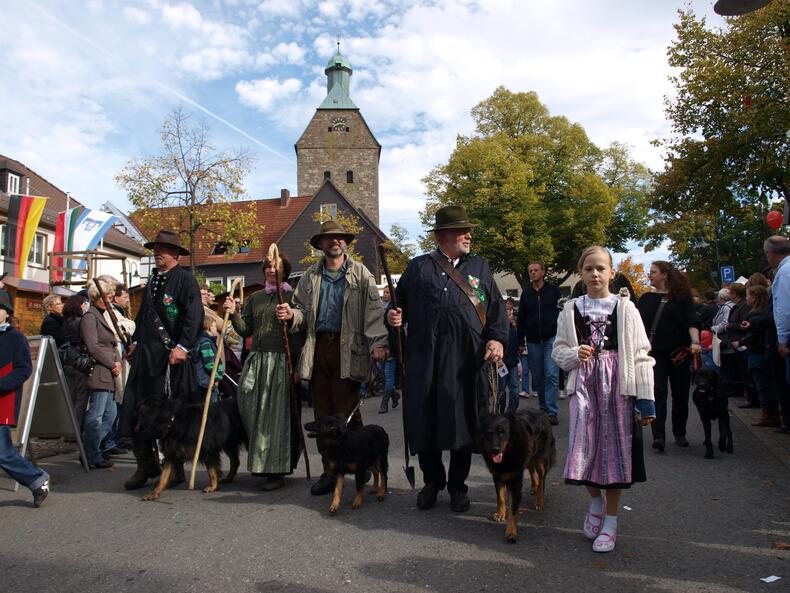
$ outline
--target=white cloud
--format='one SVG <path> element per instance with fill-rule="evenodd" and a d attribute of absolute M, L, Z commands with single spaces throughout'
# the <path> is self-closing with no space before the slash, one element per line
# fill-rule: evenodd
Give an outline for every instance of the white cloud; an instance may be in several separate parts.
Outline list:
<path fill-rule="evenodd" d="M 123 16 L 130 22 L 137 25 L 141 25 L 148 24 L 151 20 L 151 16 L 145 11 L 135 7 L 129 6 L 125 6 L 122 11 Z"/>
<path fill-rule="evenodd" d="M 235 88 L 238 94 L 240 102 L 245 105 L 259 109 L 265 112 L 270 111 L 275 107 L 276 103 L 294 95 L 302 88 L 302 82 L 294 78 L 287 79 L 282 82 L 274 78 L 264 78 L 259 80 L 249 81 L 239 81 Z"/>
<path fill-rule="evenodd" d="M 172 30 L 179 30 L 186 28 L 196 30 L 201 27 L 203 20 L 199 10 L 192 5 L 187 3 L 181 3 L 176 5 L 165 4 L 161 7 L 163 20 Z"/>
<path fill-rule="evenodd" d="M 236 69 L 247 62 L 249 57 L 246 51 L 229 48 L 207 48 L 185 55 L 180 61 L 181 68 L 186 72 L 201 80 L 215 80 L 221 78 L 231 70 Z"/>
<path fill-rule="evenodd" d="M 258 10 L 265 14 L 273 16 L 294 18 L 299 16 L 302 8 L 300 4 L 297 0 L 265 0 L 259 5 Z"/>
<path fill-rule="evenodd" d="M 321 15 L 327 18 L 332 19 L 337 19 L 340 17 L 341 13 L 342 4 L 333 0 L 326 0 L 319 2 L 318 9 Z"/>
<path fill-rule="evenodd" d="M 271 51 L 274 57 L 280 58 L 284 61 L 291 64 L 303 64 L 306 50 L 294 42 L 287 43 L 281 42 Z"/>

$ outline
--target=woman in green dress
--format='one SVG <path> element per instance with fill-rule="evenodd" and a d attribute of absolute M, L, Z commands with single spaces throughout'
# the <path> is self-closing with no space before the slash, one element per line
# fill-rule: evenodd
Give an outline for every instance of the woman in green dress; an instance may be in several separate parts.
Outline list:
<path fill-rule="evenodd" d="M 245 428 L 249 436 L 248 469 L 253 475 L 264 477 L 262 489 L 266 491 L 276 490 L 284 485 L 284 476 L 293 472 L 298 460 L 299 450 L 291 403 L 291 386 L 286 359 L 282 323 L 276 319 L 275 308 L 278 303 L 275 263 L 267 258 L 263 263 L 265 287 L 246 299 L 241 314 L 236 310 L 236 302 L 228 296 L 223 307 L 232 313 L 232 323 L 235 330 L 243 339 L 253 335 L 252 344 L 240 377 L 237 400 Z M 280 256 L 280 279 L 287 279 L 292 266 L 286 257 Z M 291 303 L 293 293 L 290 285 L 283 281 L 280 286 L 285 302 Z"/>

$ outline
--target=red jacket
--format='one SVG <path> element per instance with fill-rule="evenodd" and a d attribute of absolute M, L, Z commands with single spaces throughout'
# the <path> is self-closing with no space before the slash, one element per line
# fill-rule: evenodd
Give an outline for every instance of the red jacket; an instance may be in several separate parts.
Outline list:
<path fill-rule="evenodd" d="M 23 385 L 32 373 L 32 365 L 30 351 L 26 336 L 8 325 L 5 330 L 0 330 L 0 425 L 16 426 L 21 402 Z"/>

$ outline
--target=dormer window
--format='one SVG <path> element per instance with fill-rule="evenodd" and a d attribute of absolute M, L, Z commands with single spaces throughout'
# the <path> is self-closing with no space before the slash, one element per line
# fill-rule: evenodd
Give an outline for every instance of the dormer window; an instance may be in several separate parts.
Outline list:
<path fill-rule="evenodd" d="M 350 184 L 353 183 L 354 183 L 354 176 L 353 171 L 349 170 L 346 174 L 346 182 Z"/>
<path fill-rule="evenodd" d="M 331 172 L 329 171 L 325 171 L 324 174 L 324 180 L 330 180 L 331 178 Z"/>
<path fill-rule="evenodd" d="M 20 178 L 19 176 L 9 172 L 7 175 L 6 193 L 11 194 L 20 194 Z"/>

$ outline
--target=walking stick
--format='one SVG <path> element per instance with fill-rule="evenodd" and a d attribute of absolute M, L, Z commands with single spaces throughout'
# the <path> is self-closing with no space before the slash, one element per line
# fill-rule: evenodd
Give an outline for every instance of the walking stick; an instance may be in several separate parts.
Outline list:
<path fill-rule="evenodd" d="M 119 325 L 113 309 L 106 295 L 100 285 L 98 279 L 94 278 L 94 283 L 106 309 L 110 318 L 116 334 L 121 342 L 122 342 L 125 350 L 130 346 L 130 341 L 125 330 L 122 330 Z"/>
<path fill-rule="evenodd" d="M 301 404 L 298 399 L 294 383 L 294 373 L 293 364 L 290 351 L 288 322 L 283 319 L 282 323 L 283 337 L 286 359 L 288 378 L 290 387 L 292 411 L 296 420 L 298 431 L 299 442 L 304 457 L 306 474 L 307 479 L 311 480 L 311 475 L 309 461 L 304 434 L 301 421 Z M 269 261 L 273 261 L 275 266 L 275 279 L 277 288 L 278 304 L 284 304 L 283 294 L 280 286 L 281 282 L 280 273 L 280 264 L 279 251 L 276 243 L 271 243 L 267 256 Z"/>
<path fill-rule="evenodd" d="M 398 360 L 401 379 L 401 387 L 403 403 L 401 408 L 404 440 L 405 460 L 404 472 L 412 488 L 415 489 L 415 472 L 414 468 L 410 466 L 410 458 L 405 407 L 406 401 L 405 378 L 406 380 L 402 332 L 403 328 L 400 326 L 396 328 L 396 339 Z M 386 247 L 380 243 L 377 247 L 389 290 L 391 302 L 395 308 L 398 308 L 396 295 L 386 258 Z"/>
<path fill-rule="evenodd" d="M 219 340 L 212 370 L 204 401 L 202 419 L 195 451 L 192 462 L 189 484 L 189 490 L 194 490 L 195 479 L 206 426 L 209 408 L 211 401 L 211 394 L 214 386 L 217 370 L 224 348 L 224 337 L 229 321 L 230 311 L 226 309 L 222 326 L 219 336 L 223 339 Z M 229 294 L 232 297 L 237 287 L 240 283 L 242 279 L 238 278 L 232 282 Z"/>

